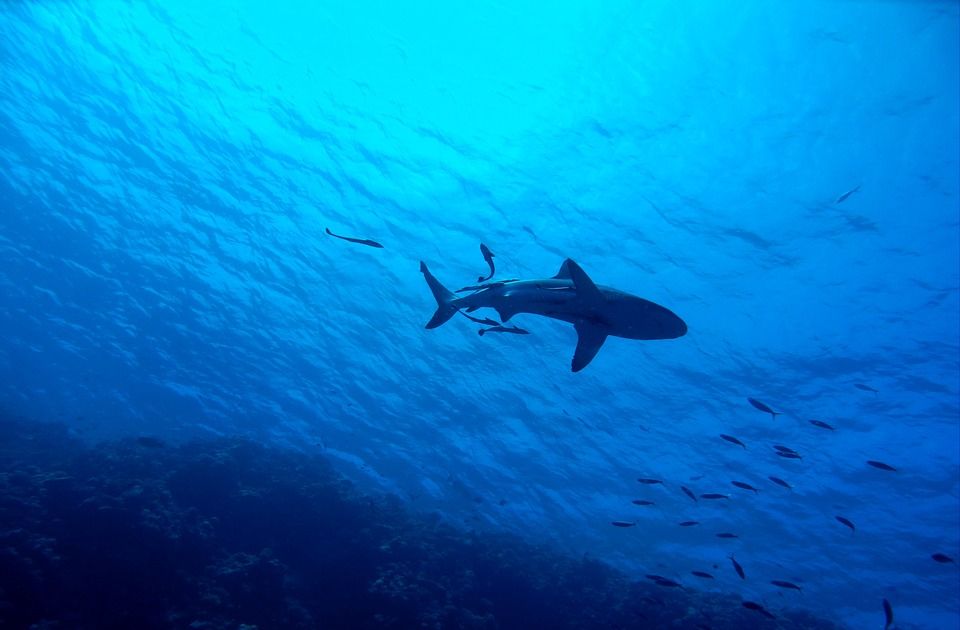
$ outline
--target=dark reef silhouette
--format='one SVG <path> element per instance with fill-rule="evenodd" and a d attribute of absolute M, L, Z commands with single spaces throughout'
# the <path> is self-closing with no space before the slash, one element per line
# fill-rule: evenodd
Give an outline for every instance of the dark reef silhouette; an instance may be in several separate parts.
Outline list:
<path fill-rule="evenodd" d="M 396 497 L 364 494 L 332 469 L 321 455 L 266 447 L 241 438 L 180 444 L 134 438 L 89 446 L 71 437 L 64 426 L 0 418 L 0 626 L 7 628 L 194 628 L 208 630 L 247 628 L 746 628 L 836 628 L 806 612 L 777 610 L 776 623 L 742 607 L 738 598 L 642 583 L 595 560 L 571 557 L 508 536 L 467 532 L 431 516 L 414 514 Z"/>

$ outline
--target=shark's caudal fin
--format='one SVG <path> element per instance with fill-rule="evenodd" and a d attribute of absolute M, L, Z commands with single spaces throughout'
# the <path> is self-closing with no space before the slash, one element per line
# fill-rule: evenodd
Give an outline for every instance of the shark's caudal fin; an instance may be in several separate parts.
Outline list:
<path fill-rule="evenodd" d="M 458 309 L 453 303 L 456 299 L 456 295 L 444 287 L 433 275 L 429 270 L 424 262 L 420 261 L 420 270 L 424 275 L 428 285 L 438 305 L 437 309 L 425 328 L 432 329 L 441 325 L 455 315 Z"/>

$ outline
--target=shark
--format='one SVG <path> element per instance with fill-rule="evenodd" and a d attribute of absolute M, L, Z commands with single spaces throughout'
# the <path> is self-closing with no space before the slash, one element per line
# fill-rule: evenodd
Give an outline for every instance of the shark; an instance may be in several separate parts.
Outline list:
<path fill-rule="evenodd" d="M 562 263 L 558 272 L 551 278 L 494 282 L 480 287 L 470 295 L 460 296 L 448 290 L 430 271 L 424 262 L 420 261 L 420 269 L 437 303 L 437 309 L 424 328 L 431 329 L 439 327 L 460 311 L 472 312 L 480 308 L 491 308 L 497 311 L 503 323 L 520 313 L 538 315 L 570 323 L 574 326 L 578 338 L 571 364 L 572 372 L 578 372 L 590 364 L 609 336 L 638 340 L 676 339 L 687 334 L 687 324 L 668 308 L 617 289 L 595 284 L 576 262 L 568 258 Z"/>

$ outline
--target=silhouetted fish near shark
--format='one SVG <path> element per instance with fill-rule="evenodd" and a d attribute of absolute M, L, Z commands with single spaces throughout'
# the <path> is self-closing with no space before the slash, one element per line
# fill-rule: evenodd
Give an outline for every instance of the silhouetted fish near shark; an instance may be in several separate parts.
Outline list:
<path fill-rule="evenodd" d="M 642 484 L 648 485 L 663 484 L 661 480 L 653 478 L 638 478 L 637 481 Z"/>
<path fill-rule="evenodd" d="M 514 326 L 503 326 L 498 324 L 488 328 L 479 330 L 478 333 L 481 336 L 488 332 L 509 333 L 526 335 L 531 333 L 527 330 Z"/>
<path fill-rule="evenodd" d="M 796 590 L 802 592 L 802 588 L 795 584 L 787 581 L 777 580 L 771 580 L 770 583 L 781 588 L 788 589 Z"/>
<path fill-rule="evenodd" d="M 493 252 L 484 244 L 480 243 L 480 250 L 483 257 L 489 267 L 490 272 L 487 277 L 479 276 L 477 282 L 485 282 L 491 279 L 495 273 L 495 266 L 493 260 L 494 256 Z"/>
<path fill-rule="evenodd" d="M 861 186 L 859 183 L 857 186 L 840 195 L 835 201 L 835 204 L 840 204 L 846 200 L 852 195 L 856 193 L 861 190 Z"/>
<path fill-rule="evenodd" d="M 706 579 L 714 579 L 714 576 L 706 572 L 700 571 L 691 571 L 692 575 Z"/>
<path fill-rule="evenodd" d="M 836 429 L 825 422 L 818 420 L 809 420 L 810 423 L 815 426 L 821 428 L 833 431 Z"/>
<path fill-rule="evenodd" d="M 694 493 L 689 489 L 685 486 L 681 486 L 681 490 L 690 498 L 695 502 L 697 502 L 697 499 Z"/>
<path fill-rule="evenodd" d="M 853 522 L 846 518 L 842 516 L 834 516 L 837 521 L 851 529 L 852 533 L 855 533 L 856 528 Z"/>
<path fill-rule="evenodd" d="M 610 525 L 621 528 L 627 528 L 635 526 L 637 523 L 636 521 L 632 522 L 622 521 L 612 521 Z"/>
<path fill-rule="evenodd" d="M 738 481 L 731 481 L 732 485 L 745 490 L 753 491 L 755 493 L 759 493 L 758 489 L 747 483 Z"/>
<path fill-rule="evenodd" d="M 724 440 L 729 442 L 740 446 L 746 450 L 746 446 L 739 440 L 735 437 L 728 435 L 724 434 L 720 434 L 720 437 Z"/>
<path fill-rule="evenodd" d="M 324 229 L 328 235 L 350 242 L 376 248 L 384 248 L 383 245 L 375 241 L 368 239 L 361 239 L 343 236 L 335 234 L 328 228 Z"/>
<path fill-rule="evenodd" d="M 884 630 L 888 630 L 894 621 L 894 616 L 891 604 L 889 602 L 885 597 L 882 601 L 882 606 L 884 611 L 885 617 L 885 623 Z"/>
<path fill-rule="evenodd" d="M 755 602 L 749 601 L 743 601 L 742 606 L 748 609 L 753 610 L 760 613 L 771 620 L 776 618 L 773 614 L 768 611 L 761 605 Z"/>
<path fill-rule="evenodd" d="M 792 486 L 785 481 L 777 477 L 771 476 L 767 478 L 774 483 L 781 486 L 786 488 L 792 490 Z"/>
<path fill-rule="evenodd" d="M 631 502 L 632 504 L 640 506 L 652 506 L 656 504 L 653 501 L 637 499 Z"/>
<path fill-rule="evenodd" d="M 868 385 L 861 383 L 854 383 L 854 387 L 861 390 L 871 392 L 877 395 L 878 390 Z"/>
<path fill-rule="evenodd" d="M 700 523 L 697 521 L 685 521 L 679 523 L 679 526 L 684 527 L 689 527 L 698 525 Z"/>
<path fill-rule="evenodd" d="M 747 399 L 750 404 L 755 408 L 763 412 L 772 414 L 771 415 L 774 420 L 777 415 L 781 415 L 780 412 L 774 412 L 769 406 L 762 402 L 753 398 L 748 397 Z"/>
<path fill-rule="evenodd" d="M 567 258 L 553 278 L 496 284 L 463 297 L 458 297 L 443 286 L 421 260 L 420 268 L 437 303 L 437 310 L 426 326 L 430 330 L 446 322 L 460 309 L 470 310 L 487 307 L 497 310 L 502 321 L 506 322 L 519 313 L 528 313 L 560 320 L 573 324 L 578 336 L 578 342 L 571 365 L 572 371 L 578 372 L 588 365 L 599 351 L 608 336 L 614 336 L 637 340 L 673 339 L 686 335 L 687 329 L 685 322 L 667 308 L 646 300 L 615 289 L 596 285 L 575 261 Z"/>
<path fill-rule="evenodd" d="M 700 498 L 715 500 L 720 499 L 728 499 L 729 495 L 717 493 L 705 493 L 700 495 Z"/>
<path fill-rule="evenodd" d="M 745 581 L 745 573 L 742 567 L 735 559 L 732 554 L 729 558 L 736 572 L 741 579 Z"/>
<path fill-rule="evenodd" d="M 953 559 L 945 554 L 941 553 L 935 553 L 930 556 L 933 560 L 939 563 L 956 563 Z"/>
<path fill-rule="evenodd" d="M 872 460 L 868 460 L 866 463 L 871 466 L 879 469 L 887 471 L 896 472 L 897 469 L 883 462 Z"/>

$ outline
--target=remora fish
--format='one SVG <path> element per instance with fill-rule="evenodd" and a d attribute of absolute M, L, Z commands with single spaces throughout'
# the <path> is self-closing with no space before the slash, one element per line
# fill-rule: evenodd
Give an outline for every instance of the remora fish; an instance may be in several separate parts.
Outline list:
<path fill-rule="evenodd" d="M 350 242 L 364 245 L 376 248 L 384 248 L 383 245 L 375 241 L 368 239 L 361 239 L 337 235 L 328 228 L 324 229 L 328 235 Z"/>
<path fill-rule="evenodd" d="M 485 282 L 491 279 L 495 273 L 495 266 L 493 261 L 494 255 L 493 253 L 485 244 L 481 243 L 480 248 L 481 253 L 489 268 L 490 272 L 487 277 L 479 276 L 477 282 Z"/>
<path fill-rule="evenodd" d="M 426 326 L 430 330 L 446 322 L 460 309 L 470 310 L 487 307 L 497 310 L 502 321 L 506 322 L 518 313 L 528 313 L 553 318 L 573 324 L 578 336 L 578 341 L 571 365 L 572 372 L 577 372 L 586 367 L 597 354 L 608 336 L 642 340 L 673 339 L 685 335 L 687 331 L 686 323 L 669 309 L 649 301 L 612 288 L 596 285 L 575 261 L 566 259 L 555 276 L 545 279 L 518 281 L 482 289 L 470 295 L 458 297 L 443 286 L 421 260 L 420 268 L 437 303 L 437 310 Z"/>
<path fill-rule="evenodd" d="M 514 326 L 509 326 L 495 325 L 488 328 L 478 330 L 478 334 L 481 336 L 488 332 L 510 333 L 526 335 L 531 333 L 527 330 Z"/>
<path fill-rule="evenodd" d="M 859 183 L 857 186 L 847 191 L 842 194 L 836 199 L 835 204 L 839 204 L 843 202 L 849 198 L 849 197 L 857 192 L 861 189 L 861 185 Z"/>
<path fill-rule="evenodd" d="M 835 516 L 835 519 L 842 524 L 850 528 L 853 534 L 856 530 L 855 525 L 848 519 L 842 516 Z"/>
<path fill-rule="evenodd" d="M 746 446 L 738 439 L 736 437 L 724 434 L 720 434 L 720 437 L 724 440 L 729 442 L 740 446 L 746 450 Z"/>
<path fill-rule="evenodd" d="M 897 469 L 883 462 L 872 460 L 868 460 L 866 463 L 871 466 L 879 469 L 887 471 L 896 472 Z"/>
<path fill-rule="evenodd" d="M 820 428 L 827 429 L 833 431 L 834 429 L 832 426 L 825 422 L 818 420 L 809 420 L 810 423 L 815 426 Z"/>
<path fill-rule="evenodd" d="M 774 483 L 781 486 L 792 490 L 792 486 L 783 480 L 777 477 L 771 476 L 767 478 Z"/>

